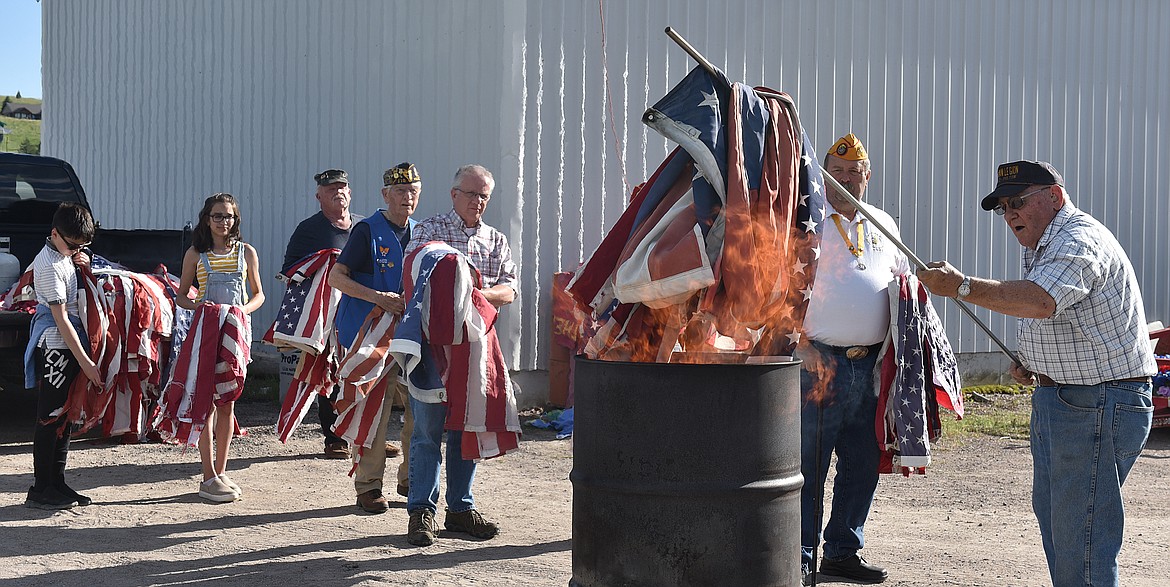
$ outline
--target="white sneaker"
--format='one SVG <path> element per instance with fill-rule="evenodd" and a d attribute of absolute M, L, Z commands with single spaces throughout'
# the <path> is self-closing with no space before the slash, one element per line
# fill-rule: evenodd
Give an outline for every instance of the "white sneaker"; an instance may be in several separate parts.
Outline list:
<path fill-rule="evenodd" d="M 236 493 L 238 497 L 242 497 L 242 489 L 232 480 L 225 474 L 220 474 L 218 477 L 222 482 L 230 488 Z"/>
<path fill-rule="evenodd" d="M 200 484 L 199 495 L 200 497 L 213 502 L 220 503 L 232 502 L 238 500 L 240 495 L 218 477 L 213 478 L 203 482 Z"/>

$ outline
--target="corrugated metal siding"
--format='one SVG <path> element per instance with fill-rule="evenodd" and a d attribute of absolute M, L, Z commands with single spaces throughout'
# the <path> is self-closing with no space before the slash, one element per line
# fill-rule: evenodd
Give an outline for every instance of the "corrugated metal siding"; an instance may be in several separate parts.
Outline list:
<path fill-rule="evenodd" d="M 868 198 L 898 218 L 905 241 L 925 260 L 945 257 L 970 274 L 1008 279 L 1019 277 L 1019 247 L 1000 222 L 977 208 L 978 198 L 992 189 L 996 163 L 1019 158 L 1047 159 L 1063 171 L 1075 202 L 1115 231 L 1138 269 L 1150 319 L 1170 320 L 1170 266 L 1164 232 L 1169 209 L 1163 194 L 1170 162 L 1167 66 L 1161 56 L 1160 30 L 1170 21 L 1170 4 L 1155 0 L 941 1 L 735 2 L 550 2 L 541 0 L 421 2 L 277 0 L 232 1 L 44 0 L 45 152 L 72 161 L 88 188 L 98 217 L 109 227 L 175 228 L 194 215 L 203 196 L 222 189 L 244 197 L 245 235 L 259 250 L 266 275 L 275 272 L 293 226 L 316 209 L 311 174 L 338 165 L 354 177 L 355 211 L 368 212 L 377 206 L 380 171 L 405 159 L 419 164 L 425 183 L 419 218 L 448 209 L 449 178 L 459 164 L 478 161 L 495 171 L 498 186 L 485 219 L 508 234 L 523 274 L 520 299 L 502 314 L 503 343 L 516 369 L 543 367 L 547 340 L 547 285 L 554 270 L 571 269 L 588 256 L 625 207 L 629 187 L 650 175 L 671 146 L 642 127 L 639 116 L 694 65 L 661 31 L 672 25 L 733 78 L 786 91 L 796 99 L 804 126 L 820 150 L 849 130 L 863 137 L 876 166 Z M 941 305 L 953 343 L 961 351 L 993 350 L 987 338 L 946 302 Z M 985 321 L 1011 342 L 1014 320 L 980 311 Z M 257 313 L 258 325 L 271 321 L 274 303 Z M 277 296 L 281 287 L 271 279 L 266 290 Z"/>

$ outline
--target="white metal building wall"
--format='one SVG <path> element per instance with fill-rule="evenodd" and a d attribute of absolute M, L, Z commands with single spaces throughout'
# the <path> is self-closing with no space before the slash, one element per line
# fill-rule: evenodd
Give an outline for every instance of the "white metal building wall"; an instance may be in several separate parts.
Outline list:
<path fill-rule="evenodd" d="M 1165 227 L 1170 216 L 1164 194 L 1170 167 L 1170 67 L 1162 57 L 1161 31 L 1170 21 L 1170 4 L 1158 0 L 822 1 L 556 1 L 200 0 L 44 0 L 44 152 L 73 162 L 86 185 L 99 218 L 109 227 L 176 228 L 195 214 L 203 196 L 223 189 L 244 197 L 245 237 L 259 249 L 265 274 L 275 273 L 294 224 L 315 210 L 311 174 L 329 166 L 343 166 L 354 177 L 355 211 L 368 212 L 380 203 L 377 183 L 384 168 L 407 159 L 419 165 L 425 182 L 418 218 L 447 210 L 450 174 L 461 163 L 480 162 L 495 171 L 498 186 L 485 219 L 508 234 L 523 274 L 520 299 L 503 313 L 500 332 L 514 369 L 544 367 L 550 274 L 584 260 L 623 210 L 630 186 L 647 178 L 670 147 L 639 124 L 640 115 L 694 65 L 661 31 L 672 25 L 732 78 L 789 92 L 796 99 L 806 130 L 820 150 L 846 131 L 856 132 L 867 145 L 876 167 L 868 198 L 898 218 L 905 241 L 925 260 L 946 257 L 966 273 L 1008 279 L 1019 277 L 1019 246 L 994 216 L 978 210 L 977 200 L 992 189 L 996 164 L 1020 158 L 1047 159 L 1063 172 L 1075 203 L 1112 228 L 1138 268 L 1149 318 L 1170 322 L 1170 266 Z M 994 351 L 985 337 L 948 303 L 940 304 L 953 343 L 959 351 Z M 980 315 L 1012 345 L 1015 321 L 980 310 Z M 274 303 L 257 314 L 258 325 L 270 322 Z M 271 279 L 265 288 L 276 297 L 281 287 Z"/>

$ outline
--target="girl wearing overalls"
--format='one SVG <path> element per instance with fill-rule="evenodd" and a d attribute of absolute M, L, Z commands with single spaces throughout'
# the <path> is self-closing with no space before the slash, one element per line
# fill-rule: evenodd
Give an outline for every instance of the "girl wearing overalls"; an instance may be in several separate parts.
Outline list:
<path fill-rule="evenodd" d="M 231 194 L 218 193 L 206 198 L 193 235 L 193 244 L 185 253 L 176 304 L 193 312 L 200 303 L 228 304 L 239 306 L 248 316 L 263 304 L 264 296 L 259 275 L 258 257 L 254 248 L 241 240 L 239 225 L 241 221 L 238 203 Z M 225 473 L 229 447 L 235 426 L 234 400 L 215 404 L 198 441 L 203 473 L 199 496 L 213 502 L 230 502 L 240 498 L 241 490 Z M 195 283 L 199 288 L 194 301 L 187 296 Z"/>

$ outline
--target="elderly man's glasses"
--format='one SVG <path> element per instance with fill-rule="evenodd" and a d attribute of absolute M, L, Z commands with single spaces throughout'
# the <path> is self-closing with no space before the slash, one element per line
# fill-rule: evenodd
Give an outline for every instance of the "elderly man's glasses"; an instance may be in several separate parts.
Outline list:
<path fill-rule="evenodd" d="M 1019 195 L 1010 198 L 994 207 L 993 210 L 996 214 L 1001 216 L 1005 215 L 1008 208 L 1012 210 L 1020 210 L 1026 203 L 1025 199 L 1031 196 L 1046 190 L 1052 186 L 1041 186 Z"/>
<path fill-rule="evenodd" d="M 236 219 L 235 215 L 225 214 L 221 214 L 217 213 L 215 214 L 211 214 L 209 217 L 211 221 L 219 223 L 233 223 Z"/>
<path fill-rule="evenodd" d="M 460 189 L 462 188 L 455 187 L 453 189 L 463 194 L 470 199 L 478 199 L 479 201 L 486 202 L 490 199 L 490 194 L 485 193 L 481 193 Z"/>

